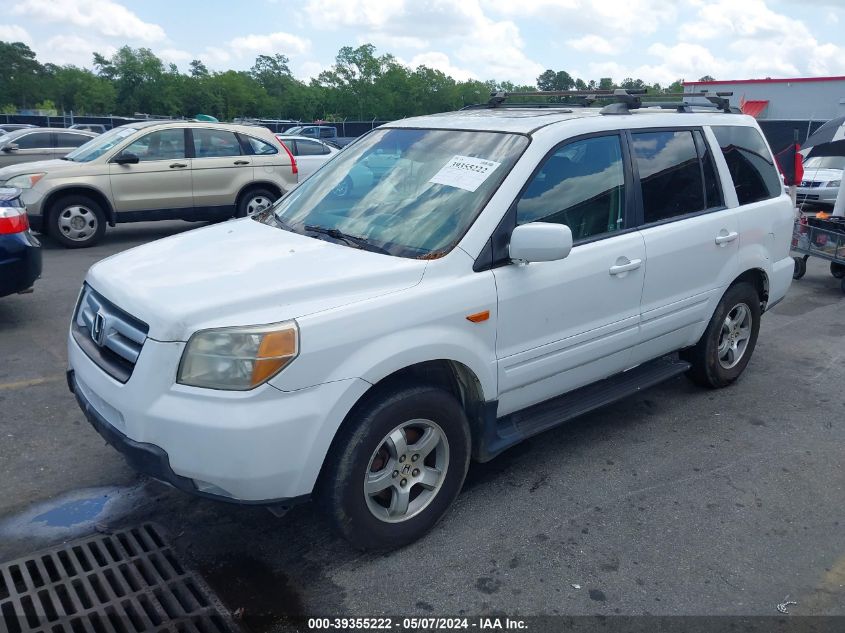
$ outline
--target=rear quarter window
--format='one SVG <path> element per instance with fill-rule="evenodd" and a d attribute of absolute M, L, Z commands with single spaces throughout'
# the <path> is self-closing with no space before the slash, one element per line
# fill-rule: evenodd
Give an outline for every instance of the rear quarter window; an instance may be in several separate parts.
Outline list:
<path fill-rule="evenodd" d="M 779 196 L 784 189 L 772 157 L 759 131 L 753 127 L 741 126 L 713 126 L 712 129 L 727 163 L 739 203 L 743 205 Z"/>

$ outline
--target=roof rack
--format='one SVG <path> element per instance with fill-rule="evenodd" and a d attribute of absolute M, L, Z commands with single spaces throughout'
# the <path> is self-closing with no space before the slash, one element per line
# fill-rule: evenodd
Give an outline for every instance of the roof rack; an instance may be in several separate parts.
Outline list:
<path fill-rule="evenodd" d="M 665 109 L 673 109 L 679 112 L 694 112 L 693 108 L 711 108 L 726 113 L 740 113 L 739 109 L 730 105 L 729 99 L 733 92 L 716 92 L 715 94 L 707 92 L 663 93 L 648 94 L 645 89 L 616 89 L 612 90 L 578 90 L 522 92 L 506 92 L 502 91 L 492 92 L 488 103 L 463 107 L 463 109 L 518 107 L 557 108 L 577 106 L 588 106 L 599 100 L 614 100 L 615 102 L 604 106 L 599 112 L 605 115 L 630 114 L 632 110 L 650 107 Z M 581 100 L 581 103 L 558 103 L 542 102 L 514 103 L 506 104 L 506 100 L 513 97 L 573 97 Z M 689 103 L 685 101 L 644 101 L 643 99 L 656 98 L 704 98 L 709 103 Z"/>

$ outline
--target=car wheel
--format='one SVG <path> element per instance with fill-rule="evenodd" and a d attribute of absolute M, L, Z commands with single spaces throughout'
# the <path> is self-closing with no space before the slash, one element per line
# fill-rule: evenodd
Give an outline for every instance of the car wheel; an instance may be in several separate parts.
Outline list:
<path fill-rule="evenodd" d="M 838 279 L 842 279 L 845 278 L 845 265 L 834 262 L 830 262 L 830 271 L 833 276 Z"/>
<path fill-rule="evenodd" d="M 430 530 L 445 513 L 460 492 L 469 464 L 471 443 L 468 423 L 462 407 L 452 395 L 438 388 L 423 386 L 403 388 L 370 400 L 351 415 L 340 431 L 326 460 L 318 489 L 317 500 L 333 527 L 359 549 L 383 550 L 395 549 L 417 540 Z"/>
<path fill-rule="evenodd" d="M 343 198 L 349 195 L 353 187 L 352 182 L 349 176 L 346 176 L 332 191 L 333 195 L 339 198 Z"/>
<path fill-rule="evenodd" d="M 798 280 L 802 278 L 806 273 L 806 261 L 807 261 L 805 257 L 793 257 L 794 261 L 793 279 Z"/>
<path fill-rule="evenodd" d="M 82 195 L 69 195 L 61 198 L 54 203 L 49 215 L 48 234 L 64 246 L 70 248 L 78 248 L 89 247 L 99 242 L 106 230 L 106 216 L 99 203 L 90 197 Z"/>
<path fill-rule="evenodd" d="M 248 191 L 240 197 L 236 213 L 236 217 L 249 217 L 264 210 L 270 206 L 280 197 L 268 189 L 262 188 L 256 188 Z"/>
<path fill-rule="evenodd" d="M 702 337 L 695 346 L 681 352 L 681 357 L 692 364 L 687 376 L 694 382 L 705 387 L 716 388 L 724 387 L 735 381 L 747 366 L 755 347 L 759 331 L 761 311 L 760 299 L 756 289 L 750 283 L 740 282 L 730 287 L 720 301 Z"/>

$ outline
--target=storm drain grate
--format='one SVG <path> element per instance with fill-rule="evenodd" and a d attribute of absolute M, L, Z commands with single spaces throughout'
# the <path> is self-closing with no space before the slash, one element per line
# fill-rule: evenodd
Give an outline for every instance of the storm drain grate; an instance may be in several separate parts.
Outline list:
<path fill-rule="evenodd" d="M 139 527 L 73 541 L 37 554 L 0 565 L 0 621 L 9 633 L 128 633 L 167 632 L 176 633 L 232 633 L 236 629 L 223 606 L 201 579 L 184 568 L 154 525 L 145 524 Z"/>

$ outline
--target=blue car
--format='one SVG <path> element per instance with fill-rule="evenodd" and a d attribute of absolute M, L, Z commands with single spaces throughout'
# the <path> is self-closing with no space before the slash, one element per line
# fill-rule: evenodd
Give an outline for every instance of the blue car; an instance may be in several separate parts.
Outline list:
<path fill-rule="evenodd" d="M 0 297 L 29 290 L 40 276 L 42 265 L 41 246 L 30 230 L 25 208 L 20 199 L 21 190 L 17 189 L 0 187 Z"/>

